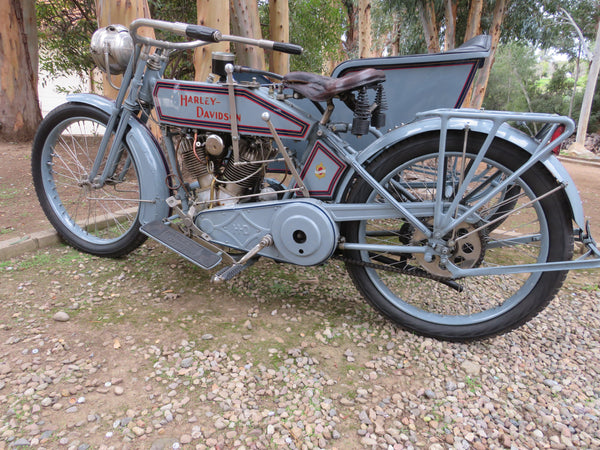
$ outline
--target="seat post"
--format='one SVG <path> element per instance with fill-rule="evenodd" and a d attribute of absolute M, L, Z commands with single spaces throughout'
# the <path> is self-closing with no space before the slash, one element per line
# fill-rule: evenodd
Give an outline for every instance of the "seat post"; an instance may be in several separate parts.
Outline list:
<path fill-rule="evenodd" d="M 331 116 L 334 109 L 334 107 L 332 99 L 331 98 L 327 100 L 327 107 L 320 121 L 321 126 L 322 125 L 326 125 L 329 121 Z"/>

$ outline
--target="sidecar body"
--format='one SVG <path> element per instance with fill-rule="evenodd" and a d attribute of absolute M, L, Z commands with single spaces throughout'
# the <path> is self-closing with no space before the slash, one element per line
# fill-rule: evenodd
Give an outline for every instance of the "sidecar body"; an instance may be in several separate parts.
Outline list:
<path fill-rule="evenodd" d="M 348 60 L 337 66 L 331 76 L 340 77 L 352 72 L 368 68 L 374 68 L 385 71 L 386 77 L 384 88 L 388 102 L 387 121 L 383 132 L 413 120 L 417 113 L 440 108 L 457 108 L 461 107 L 478 69 L 483 65 L 490 52 L 491 36 L 479 35 L 454 50 L 441 53 Z M 335 109 L 332 121 L 352 122 L 352 112 L 341 104 Z"/>
<path fill-rule="evenodd" d="M 369 68 L 376 68 L 385 72 L 386 78 L 384 85 L 388 106 L 386 113 L 386 126 L 380 130 L 384 134 L 390 130 L 414 120 L 417 113 L 442 108 L 457 108 L 461 107 L 478 70 L 484 63 L 490 52 L 491 44 L 491 36 L 481 35 L 468 41 L 456 49 L 441 53 L 358 59 L 347 60 L 336 67 L 332 73 L 331 77 L 340 77 L 349 73 Z M 334 103 L 336 107 L 331 118 L 331 122 L 352 123 L 353 113 L 339 100 L 335 98 Z M 343 139 L 350 143 L 356 149 L 364 148 L 377 138 L 371 134 L 357 138 L 348 132 L 342 135 Z M 320 117 L 319 111 L 308 99 L 292 100 L 314 117 Z M 302 160 L 302 145 L 296 145 L 292 140 L 285 143 L 298 152 L 299 159 Z"/>

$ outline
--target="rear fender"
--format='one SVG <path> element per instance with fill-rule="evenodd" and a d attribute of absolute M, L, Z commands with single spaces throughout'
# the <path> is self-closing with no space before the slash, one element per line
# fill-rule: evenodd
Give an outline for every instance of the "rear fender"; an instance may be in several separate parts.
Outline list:
<path fill-rule="evenodd" d="M 129 121 L 129 130 L 126 136 L 126 142 L 135 159 L 137 165 L 142 203 L 139 209 L 139 220 L 141 225 L 167 217 L 169 213 L 169 208 L 165 200 L 170 196 L 170 192 L 166 185 L 168 170 L 166 162 L 159 144 L 147 127 L 133 116 Z M 68 102 L 90 105 L 97 108 L 110 115 L 114 110 L 115 106 L 113 101 L 101 96 L 93 94 L 74 94 L 67 97 Z"/>
<path fill-rule="evenodd" d="M 360 152 L 356 160 L 363 165 L 374 159 L 387 149 L 412 137 L 432 132 L 439 132 L 441 125 L 440 118 L 425 118 L 397 128 L 382 136 Z M 544 166 L 559 183 L 565 185 L 565 193 L 569 202 L 573 219 L 581 229 L 585 229 L 585 219 L 580 196 L 574 182 L 564 167 L 554 155 L 551 154 L 541 162 Z M 497 132 L 497 138 L 505 140 L 531 154 L 537 149 L 538 143 L 534 139 L 522 132 L 504 123 Z M 448 130 L 464 130 L 467 125 L 472 132 L 488 134 L 491 127 L 489 120 L 482 120 L 455 118 L 448 122 Z M 355 172 L 351 169 L 338 186 L 337 201 L 341 203 L 351 181 L 355 176 Z"/>

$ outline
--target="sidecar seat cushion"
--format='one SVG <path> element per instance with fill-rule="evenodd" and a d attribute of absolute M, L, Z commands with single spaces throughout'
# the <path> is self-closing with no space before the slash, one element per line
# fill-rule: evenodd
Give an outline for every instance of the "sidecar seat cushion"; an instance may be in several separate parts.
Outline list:
<path fill-rule="evenodd" d="M 349 91 L 385 81 L 385 73 L 380 70 L 370 68 L 359 71 L 352 72 L 339 78 L 333 78 L 319 75 L 307 72 L 291 72 L 283 77 L 283 85 L 289 88 L 307 98 L 314 101 L 326 101 L 344 92 Z"/>

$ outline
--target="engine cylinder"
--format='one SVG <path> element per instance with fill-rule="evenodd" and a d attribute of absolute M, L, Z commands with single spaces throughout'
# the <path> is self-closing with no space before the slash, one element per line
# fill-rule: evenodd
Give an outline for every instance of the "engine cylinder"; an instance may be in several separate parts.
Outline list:
<path fill-rule="evenodd" d="M 270 143 L 259 141 L 254 142 L 250 144 L 243 139 L 240 143 L 240 163 L 236 164 L 233 160 L 229 161 L 224 172 L 224 178 L 229 182 L 237 182 L 236 185 L 242 189 L 251 189 L 258 186 L 262 180 L 264 174 L 261 169 L 264 163 L 258 162 L 272 157 L 273 151 Z"/>
<path fill-rule="evenodd" d="M 208 170 L 206 157 L 203 144 L 197 145 L 195 149 L 192 139 L 183 138 L 180 147 L 180 153 L 182 160 L 182 165 L 188 175 L 198 180 L 202 188 L 210 185 L 211 177 Z"/>

